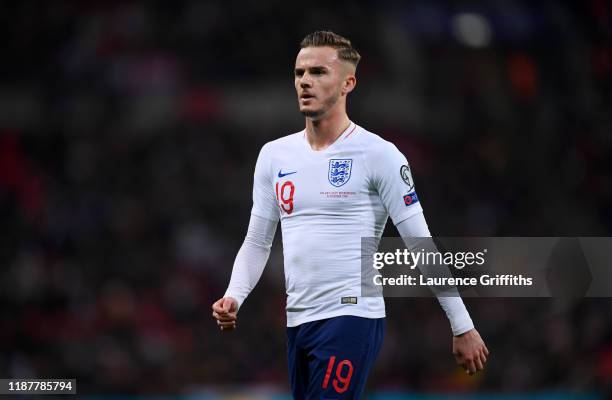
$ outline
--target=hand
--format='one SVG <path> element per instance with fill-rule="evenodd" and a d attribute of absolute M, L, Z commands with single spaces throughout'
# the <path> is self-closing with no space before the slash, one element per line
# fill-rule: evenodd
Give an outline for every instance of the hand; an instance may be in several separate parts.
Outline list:
<path fill-rule="evenodd" d="M 473 375 L 477 371 L 483 370 L 489 354 L 488 350 L 482 339 L 476 329 L 472 329 L 464 333 L 453 337 L 453 354 L 458 364 L 464 368 L 469 375 Z"/>
<path fill-rule="evenodd" d="M 233 330 L 236 329 L 236 324 L 238 307 L 238 303 L 234 298 L 230 297 L 226 297 L 218 300 L 212 305 L 213 313 L 212 312 L 213 317 L 217 320 L 217 324 L 221 331 Z"/>

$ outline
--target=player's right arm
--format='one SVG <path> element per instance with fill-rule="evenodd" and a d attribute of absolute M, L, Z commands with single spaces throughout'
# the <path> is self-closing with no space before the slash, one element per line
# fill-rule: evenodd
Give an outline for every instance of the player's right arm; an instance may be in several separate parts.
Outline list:
<path fill-rule="evenodd" d="M 223 297 L 212 304 L 213 316 L 221 330 L 232 330 L 236 328 L 237 312 L 241 305 L 260 279 L 270 254 L 271 246 L 279 219 L 279 215 L 272 184 L 273 180 L 269 144 L 267 144 L 261 150 L 255 167 L 253 193 L 253 206 L 246 237 L 236 257 L 228 287 Z"/>

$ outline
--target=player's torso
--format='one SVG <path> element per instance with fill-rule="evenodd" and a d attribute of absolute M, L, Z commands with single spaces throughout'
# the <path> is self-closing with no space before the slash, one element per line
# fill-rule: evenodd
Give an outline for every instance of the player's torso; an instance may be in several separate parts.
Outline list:
<path fill-rule="evenodd" d="M 270 154 L 271 190 L 275 198 L 281 221 L 287 298 L 288 325 L 292 326 L 307 321 L 335 315 L 357 315 L 369 317 L 384 317 L 384 304 L 380 298 L 362 300 L 355 304 L 343 304 L 342 297 L 359 297 L 361 288 L 361 237 L 380 236 L 387 217 L 386 212 L 371 182 L 371 175 L 364 148 L 365 131 L 357 127 L 352 136 L 350 129 L 344 132 L 336 142 L 324 151 L 313 151 L 304 136 L 303 132 L 286 137 L 276 142 Z"/>
<path fill-rule="evenodd" d="M 345 144 L 323 152 L 315 152 L 305 147 L 306 143 L 297 140 L 292 146 L 288 146 L 281 152 L 276 152 L 272 158 L 273 188 L 283 224 L 294 222 L 298 223 L 319 218 L 321 223 L 358 220 L 365 210 L 370 189 L 367 170 L 361 148 L 356 144 Z"/>

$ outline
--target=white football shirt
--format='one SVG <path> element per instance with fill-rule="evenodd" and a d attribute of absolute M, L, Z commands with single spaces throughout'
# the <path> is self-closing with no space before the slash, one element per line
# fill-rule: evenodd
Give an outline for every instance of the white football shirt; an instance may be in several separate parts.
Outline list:
<path fill-rule="evenodd" d="M 370 318 L 380 318 L 385 316 L 384 298 L 380 297 L 361 297 L 361 237 L 380 237 L 390 215 L 395 225 L 423 210 L 415 192 L 407 160 L 393 144 L 351 122 L 349 126 L 330 147 L 316 152 L 310 146 L 303 131 L 280 138 L 264 145 L 259 155 L 255 169 L 252 214 L 281 223 L 287 298 L 287 326 L 292 327 L 307 322 L 343 315 L 352 315 Z"/>

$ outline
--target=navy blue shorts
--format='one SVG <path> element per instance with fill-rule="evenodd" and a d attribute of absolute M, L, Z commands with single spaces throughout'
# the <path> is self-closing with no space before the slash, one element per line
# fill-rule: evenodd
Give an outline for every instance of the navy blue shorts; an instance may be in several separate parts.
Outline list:
<path fill-rule="evenodd" d="M 380 350 L 385 332 L 385 318 L 372 319 L 353 316 L 340 316 L 327 319 L 305 323 L 296 327 L 287 328 L 288 344 L 288 364 L 293 397 L 297 399 L 359 399 L 363 393 L 368 374 Z"/>

